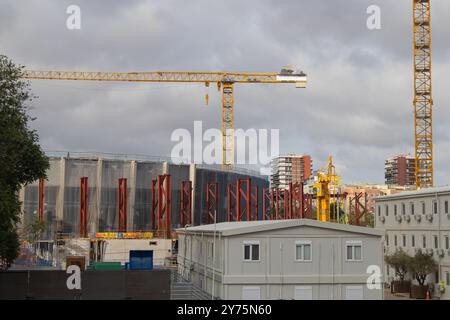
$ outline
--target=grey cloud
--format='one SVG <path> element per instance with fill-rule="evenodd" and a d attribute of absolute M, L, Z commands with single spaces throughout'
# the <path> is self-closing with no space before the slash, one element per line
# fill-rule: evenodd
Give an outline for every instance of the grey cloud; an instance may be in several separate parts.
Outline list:
<path fill-rule="evenodd" d="M 411 2 L 386 0 L 301 1 L 297 0 L 225 1 L 118 1 L 26 1 L 0 0 L 0 47 L 3 53 L 29 68 L 111 70 L 171 70 L 182 71 L 211 70 L 275 72 L 284 64 L 293 64 L 309 73 L 308 89 L 296 89 L 291 86 L 235 85 L 235 123 L 237 128 L 280 128 L 281 152 L 310 153 L 314 159 L 316 168 L 324 163 L 328 154 L 333 154 L 345 181 L 367 181 L 382 182 L 384 159 L 398 152 L 413 152 L 411 30 Z M 171 150 L 170 133 L 177 128 L 192 129 L 194 120 L 203 120 L 205 129 L 209 127 L 220 128 L 220 95 L 213 85 L 209 90 L 211 106 L 205 107 L 203 99 L 206 90 L 202 85 L 150 84 L 111 84 L 70 82 L 32 81 L 32 88 L 39 97 L 32 111 L 37 118 L 34 124 L 46 149 L 140 153 L 156 155 L 169 155 Z M 450 171 L 446 165 L 450 159 L 450 137 L 445 120 L 450 114 L 446 107 L 450 102 L 447 86 L 450 69 L 449 19 L 450 3 L 442 0 L 433 2 L 433 29 L 436 179 L 438 184 L 446 184 L 450 178 Z M 82 9 L 82 31 L 70 31 L 65 28 L 66 6 L 77 3 Z M 366 7 L 376 3 L 382 8 L 382 30 L 370 32 L 366 27 Z"/>

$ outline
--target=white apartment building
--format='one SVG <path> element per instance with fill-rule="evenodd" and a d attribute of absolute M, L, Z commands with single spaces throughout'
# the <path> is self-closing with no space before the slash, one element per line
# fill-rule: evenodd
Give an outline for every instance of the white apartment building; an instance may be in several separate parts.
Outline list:
<path fill-rule="evenodd" d="M 288 220 L 229 222 L 178 229 L 178 272 L 184 277 L 219 299 L 255 300 L 262 299 L 272 300 L 281 299 L 317 300 L 362 299 L 383 299 L 383 291 L 381 287 L 383 265 L 381 239 L 382 233 L 375 229 L 304 219 Z M 376 288 L 367 285 L 368 279 L 372 272 L 369 266 L 379 266 L 380 275 L 373 280 L 380 286 Z"/>
<path fill-rule="evenodd" d="M 302 182 L 307 180 L 311 177 L 312 173 L 312 158 L 308 155 L 300 155 L 290 154 L 292 155 L 281 156 L 274 158 L 271 163 L 271 167 L 272 173 L 270 179 L 271 188 L 282 189 L 289 189 L 290 182 L 295 183 Z"/>
<path fill-rule="evenodd" d="M 393 252 L 397 248 L 401 248 L 412 256 L 419 249 L 434 253 L 435 260 L 439 263 L 439 271 L 429 276 L 427 280 L 432 283 L 445 282 L 447 286 L 447 290 L 440 298 L 450 298 L 450 253 L 450 187 L 440 187 L 399 193 L 386 196 L 379 197 L 375 199 L 376 215 L 376 228 L 383 231 L 385 252 Z M 390 268 L 386 266 L 386 282 L 394 277 L 394 271 Z M 435 294 L 439 294 L 436 286 L 436 290 Z"/>

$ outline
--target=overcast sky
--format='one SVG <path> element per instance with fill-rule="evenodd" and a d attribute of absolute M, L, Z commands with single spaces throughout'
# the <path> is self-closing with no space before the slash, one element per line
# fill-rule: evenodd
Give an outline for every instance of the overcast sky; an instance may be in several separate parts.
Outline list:
<path fill-rule="evenodd" d="M 142 0 L 108 1 L 0 0 L 0 52 L 31 69 L 122 71 L 226 71 L 278 72 L 283 65 L 290 64 L 308 73 L 308 89 L 296 89 L 290 85 L 235 85 L 235 128 L 280 129 L 280 153 L 304 153 L 312 155 L 315 169 L 323 165 L 328 155 L 332 154 L 344 182 L 384 182 L 384 159 L 398 153 L 413 153 L 413 88 L 411 20 L 411 1 L 372 0 L 208 1 L 146 1 Z M 193 130 L 194 120 L 202 120 L 204 128 L 220 128 L 221 98 L 214 87 L 209 88 L 210 106 L 204 104 L 205 87 L 198 84 L 159 84 L 71 82 L 57 81 L 32 81 L 32 90 L 40 98 L 34 101 L 32 113 L 37 119 L 32 126 L 38 130 L 44 150 L 95 151 L 169 156 L 174 143 L 170 141 L 171 132 L 179 127 Z M 450 115 L 450 94 L 448 78 L 450 70 L 450 2 L 446 0 L 433 0 L 432 10 L 435 182 L 439 185 L 448 185 L 450 180 L 450 131 L 447 124 Z M 73 3 L 81 8 L 81 30 L 66 29 L 66 8 Z M 381 30 L 367 30 L 367 7 L 374 4 L 381 8 Z"/>

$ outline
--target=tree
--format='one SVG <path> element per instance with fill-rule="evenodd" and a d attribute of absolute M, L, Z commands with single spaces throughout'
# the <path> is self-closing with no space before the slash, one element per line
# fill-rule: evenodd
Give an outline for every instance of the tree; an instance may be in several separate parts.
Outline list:
<path fill-rule="evenodd" d="M 411 261 L 409 268 L 415 279 L 418 281 L 419 285 L 424 286 L 426 279 L 427 275 L 432 273 L 436 271 L 438 267 L 436 262 L 433 257 L 433 253 L 424 253 L 419 249 L 414 256 Z"/>
<path fill-rule="evenodd" d="M 24 228 L 24 233 L 23 237 L 28 241 L 33 244 L 42 237 L 42 236 L 47 230 L 48 224 L 44 221 L 42 221 L 37 218 L 36 217 L 33 221 Z"/>
<path fill-rule="evenodd" d="M 395 275 L 403 282 L 408 271 L 411 263 L 411 259 L 412 259 L 409 255 L 400 248 L 393 252 L 395 253 L 385 255 L 385 260 L 386 264 L 387 264 L 395 270 Z"/>
<path fill-rule="evenodd" d="M 17 230 L 17 225 L 20 219 L 20 202 L 18 198 L 18 193 L 22 185 L 33 182 L 41 177 L 45 177 L 45 173 L 49 166 L 48 159 L 41 149 L 36 131 L 29 128 L 29 123 L 35 119 L 28 115 L 29 105 L 34 97 L 29 87 L 29 83 L 21 79 L 24 67 L 16 65 L 4 55 L 0 55 L 0 176 L 0 261 L 9 266 L 18 255 L 20 245 Z"/>

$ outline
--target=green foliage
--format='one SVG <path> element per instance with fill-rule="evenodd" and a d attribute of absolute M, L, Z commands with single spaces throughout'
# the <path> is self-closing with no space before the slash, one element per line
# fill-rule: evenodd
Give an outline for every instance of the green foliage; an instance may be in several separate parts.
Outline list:
<path fill-rule="evenodd" d="M 395 253 L 385 255 L 385 262 L 395 270 L 395 275 L 402 281 L 404 281 L 406 275 L 410 267 L 412 258 L 405 252 L 400 248 L 393 252 Z"/>
<path fill-rule="evenodd" d="M 48 159 L 42 151 L 38 143 L 38 136 L 35 130 L 29 129 L 29 123 L 33 120 L 28 114 L 29 104 L 33 98 L 29 88 L 29 83 L 20 79 L 23 72 L 23 67 L 17 66 L 5 56 L 0 55 L 0 173 L 0 259 L 8 265 L 17 257 L 19 248 L 19 241 L 16 228 L 20 215 L 20 203 L 18 199 L 18 193 L 22 185 L 33 182 L 40 177 L 45 177 L 45 173 L 49 166 Z"/>
<path fill-rule="evenodd" d="M 31 243 L 33 243 L 40 239 L 45 232 L 47 231 L 48 225 L 45 221 L 41 221 L 37 218 L 36 217 L 33 221 L 24 228 L 24 233 L 23 237 L 28 241 Z"/>
<path fill-rule="evenodd" d="M 411 260 L 411 262 L 409 266 L 409 270 L 413 275 L 422 287 L 425 283 L 425 281 L 428 274 L 435 272 L 438 268 L 437 264 L 433 257 L 433 253 L 424 253 L 419 249 Z"/>
<path fill-rule="evenodd" d="M 366 217 L 367 227 L 369 227 L 374 228 L 375 224 L 375 215 L 372 213 L 368 212 L 367 214 L 366 212 Z"/>

